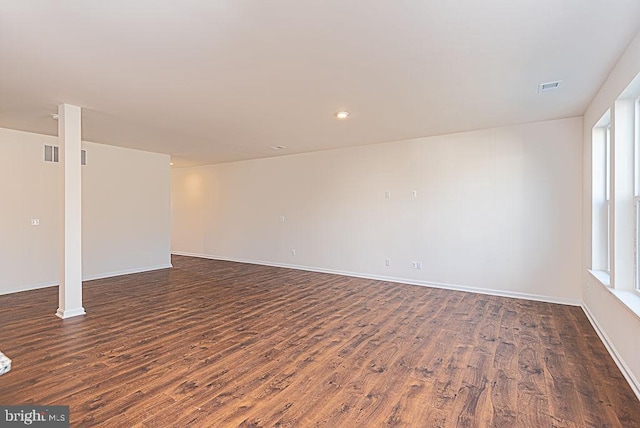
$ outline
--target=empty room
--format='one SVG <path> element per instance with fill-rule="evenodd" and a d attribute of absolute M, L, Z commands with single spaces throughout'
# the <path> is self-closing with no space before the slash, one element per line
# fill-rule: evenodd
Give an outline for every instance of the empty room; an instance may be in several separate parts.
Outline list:
<path fill-rule="evenodd" d="M 0 427 L 82 427 L 640 427 L 640 4 L 637 0 L 343 1 L 256 1 L 26 0 L 0 3 Z"/>

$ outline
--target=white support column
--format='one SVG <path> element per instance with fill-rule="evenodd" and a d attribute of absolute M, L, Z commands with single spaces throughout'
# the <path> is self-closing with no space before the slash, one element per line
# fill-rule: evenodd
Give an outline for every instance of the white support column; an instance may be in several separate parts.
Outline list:
<path fill-rule="evenodd" d="M 59 305 L 56 315 L 62 319 L 85 314 L 82 304 L 82 250 L 81 177 L 81 111 L 80 107 L 65 104 L 61 104 L 58 108 L 58 131 L 61 154 L 60 158 L 63 170 L 62 185 L 62 245 L 59 287 Z"/>

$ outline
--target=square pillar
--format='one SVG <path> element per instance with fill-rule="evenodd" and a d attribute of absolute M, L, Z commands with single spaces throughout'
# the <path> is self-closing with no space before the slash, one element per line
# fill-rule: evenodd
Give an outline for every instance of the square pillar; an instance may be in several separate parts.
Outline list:
<path fill-rule="evenodd" d="M 62 319 L 85 314 L 82 301 L 82 233 L 81 156 L 81 111 L 80 107 L 65 104 L 61 104 L 58 108 L 58 130 L 63 176 L 61 182 L 63 189 L 61 197 L 62 222 L 61 259 L 59 286 L 59 305 L 56 315 Z"/>

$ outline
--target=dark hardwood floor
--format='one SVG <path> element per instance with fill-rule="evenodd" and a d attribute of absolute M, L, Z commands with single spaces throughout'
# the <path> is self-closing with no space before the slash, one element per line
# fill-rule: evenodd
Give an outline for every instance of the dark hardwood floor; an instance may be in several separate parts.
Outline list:
<path fill-rule="evenodd" d="M 57 307 L 57 287 L 0 296 L 1 350 L 13 360 L 13 370 L 0 377 L 0 404 L 70 405 L 72 427 L 236 427 L 367 427 L 390 426 L 429 427 L 640 427 L 640 405 L 580 308 L 285 269 L 174 256 L 172 269 L 88 282 L 84 285 L 86 316 L 63 320 L 53 316 Z"/>

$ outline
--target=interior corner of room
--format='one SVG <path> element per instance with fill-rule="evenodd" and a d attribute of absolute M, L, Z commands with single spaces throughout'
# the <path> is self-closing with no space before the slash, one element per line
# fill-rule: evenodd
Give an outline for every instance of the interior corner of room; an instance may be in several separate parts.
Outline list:
<path fill-rule="evenodd" d="M 128 114 L 98 108 L 114 101 L 104 98 L 88 107 L 78 102 L 77 147 L 64 144 L 65 98 L 57 106 L 30 93 L 21 104 L 0 106 L 0 159 L 5 160 L 0 168 L 0 309 L 9 320 L 10 302 L 19 301 L 28 309 L 26 294 L 58 286 L 57 301 L 51 301 L 48 323 L 66 327 L 78 341 L 90 333 L 77 327 L 92 316 L 92 306 L 83 304 L 82 291 L 99 283 L 104 306 L 114 300 L 113 312 L 128 310 L 128 303 L 107 291 L 135 281 L 125 276 L 168 269 L 166 278 L 200 274 L 202 259 L 211 259 L 211 268 L 222 273 L 263 272 L 271 288 L 280 271 L 288 286 L 309 272 L 369 280 L 372 287 L 411 285 L 500 297 L 570 306 L 588 320 L 633 393 L 640 400 L 640 124 L 640 35 L 637 23 L 625 46 L 610 53 L 610 67 L 576 89 L 569 78 L 546 75 L 525 98 L 536 116 L 515 115 L 485 128 L 483 102 L 469 103 L 454 119 L 432 107 L 427 114 L 417 113 L 421 105 L 396 94 L 410 91 L 421 66 L 403 73 L 408 86 L 395 87 L 392 100 L 405 107 L 406 117 L 396 111 L 375 121 L 381 135 L 397 135 L 396 139 L 377 138 L 357 123 L 371 111 L 369 99 L 385 104 L 374 92 L 360 100 L 360 109 L 346 110 L 346 100 L 329 100 L 301 76 L 311 67 L 293 61 L 290 86 L 275 95 L 260 78 L 244 86 L 230 78 L 202 96 L 189 85 L 190 73 L 166 91 L 187 91 L 193 101 L 224 94 L 224 85 L 234 85 L 253 115 L 250 126 L 237 117 L 244 113 L 216 107 L 216 121 L 203 109 L 172 113 L 172 99 L 151 89 L 168 71 L 160 69 L 134 78 L 158 122 L 150 125 L 146 117 L 134 122 L 141 100 L 122 108 Z M 299 108 L 285 124 L 275 121 L 279 98 L 297 92 L 329 104 Z M 18 341 L 4 343 L 0 340 L 0 383 L 17 373 L 23 359 Z M 221 69 L 238 67 L 237 80 L 245 79 L 265 60 L 257 50 L 252 58 L 230 57 Z M 544 114 L 545 104 L 564 89 L 581 102 L 556 114 Z M 187 378 L 160 399 L 175 406 L 198 382 Z M 428 135 L 404 132 L 401 126 L 440 119 L 444 124 Z M 230 346 L 239 348 L 255 339 L 244 337 L 246 325 L 238 327 Z M 282 80 L 283 70 L 275 66 L 261 69 L 274 85 Z M 267 51 L 287 41 L 273 28 L 274 37 L 262 41 Z M 359 91 L 356 78 L 338 92 L 347 100 Z M 398 57 L 417 55 L 415 47 L 386 47 Z M 69 287 L 65 310 L 64 284 L 77 274 L 78 292 Z M 141 290 L 149 290 L 159 278 L 140 276 Z M 203 268 L 204 278 L 189 285 L 192 294 L 213 274 Z M 467 59 L 483 50 L 481 41 L 476 51 L 460 40 Z M 621 399 L 612 384 L 603 386 L 610 401 Z M 69 173 L 68 147 L 74 147 L 77 166 Z M 194 358 L 205 346 L 194 342 L 185 359 Z M 434 86 L 431 97 L 445 99 L 449 92 Z M 37 104 L 36 115 L 22 119 L 20 113 Z M 225 138 L 196 133 L 210 123 L 210 134 L 223 133 Z M 214 317 L 215 311 L 208 307 L 193 318 Z M 219 293 L 241 280 L 230 275 Z M 465 117 L 464 130 L 445 126 Z M 426 372 L 411 375 L 422 383 L 430 376 Z M 527 60 L 518 54 L 513 61 L 523 68 Z M 172 257 L 181 260 L 181 269 L 172 269 Z M 171 311 L 187 311 L 183 301 Z M 268 393 L 278 390 L 280 383 L 273 381 Z M 502 94 L 505 105 L 517 98 Z M 122 127 L 107 129 L 119 118 Z M 55 356 L 64 360 L 64 352 L 56 348 Z M 86 99 L 69 90 L 69 98 Z M 280 351 L 275 343 L 265 354 Z M 140 295 L 140 305 L 153 296 Z M 48 108 L 57 118 L 44 117 Z M 281 60 L 293 52 L 281 50 Z M 528 358 L 525 350 L 514 358 Z M 259 270 L 266 266 L 283 270 Z"/>

